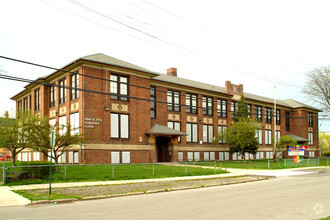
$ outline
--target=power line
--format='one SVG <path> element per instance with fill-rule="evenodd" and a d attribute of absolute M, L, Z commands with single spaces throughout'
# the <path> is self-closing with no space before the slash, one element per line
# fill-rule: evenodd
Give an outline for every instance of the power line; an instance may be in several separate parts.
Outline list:
<path fill-rule="evenodd" d="M 52 67 L 45 65 L 27 61 L 22 60 L 14 58 L 3 56 L 0 55 L 0 58 L 6 59 L 11 61 L 18 62 L 26 64 L 35 66 L 49 69 L 53 70 L 58 71 L 69 73 L 91 78 L 98 79 L 110 82 L 116 82 L 116 81 L 109 79 L 104 78 L 85 74 L 77 73 L 79 72 L 74 72 L 59 68 Z M 124 84 L 136 87 L 145 89 L 150 90 L 150 87 L 146 87 L 130 83 L 121 82 Z M 169 91 L 165 90 L 155 89 L 155 91 L 166 93 Z M 187 95 L 179 94 L 179 96 L 181 96 L 185 97 Z M 202 98 L 200 98 L 196 97 L 196 100 L 202 100 Z M 213 100 L 212 98 L 212 102 L 217 103 L 217 100 Z"/>
<path fill-rule="evenodd" d="M 168 102 L 143 98 L 133 96 L 129 96 L 115 93 L 111 93 L 93 90 L 87 89 L 78 88 L 78 87 L 65 86 L 53 83 L 37 81 L 13 76 L 0 74 L 0 78 L 14 81 L 25 82 L 33 84 L 50 86 L 72 90 L 77 90 L 82 92 L 86 92 L 99 94 L 106 95 L 122 97 L 144 101 L 159 103 L 166 104 L 173 104 Z M 207 108 L 200 106 L 193 106 L 195 107 L 193 108 L 206 110 L 209 109 L 213 111 L 215 110 L 219 112 L 234 113 L 238 111 L 236 111 L 226 110 L 219 109 L 215 108 Z M 290 116 L 288 117 L 284 115 L 280 115 L 280 118 L 293 118 L 302 119 L 306 119 L 309 117 Z M 256 115 L 276 117 L 275 116 L 275 115 L 260 114 L 256 113 L 246 112 L 245 114 L 258 116 Z M 190 107 L 190 106 L 183 104 L 175 104 L 173 105 L 182 107 L 180 106 Z M 213 116 L 213 114 L 211 115 L 205 115 L 206 117 L 209 116 Z"/>
<path fill-rule="evenodd" d="M 298 86 L 292 83 L 290 83 L 280 80 L 276 79 L 272 79 L 269 77 L 259 75 L 252 71 L 245 70 L 232 65 L 221 62 L 217 60 L 210 59 L 207 57 L 203 55 L 197 53 L 193 51 L 180 46 L 169 41 L 163 39 L 147 32 L 143 31 L 124 22 L 114 18 L 112 16 L 106 15 L 86 5 L 77 2 L 73 0 L 69 1 L 87 10 L 97 14 L 110 20 L 120 24 L 133 30 L 146 35 L 149 37 L 178 48 L 192 54 L 205 59 L 213 62 L 216 64 L 221 63 L 226 66 L 243 71 L 247 72 L 249 73 L 245 73 L 245 74 L 262 80 L 280 84 L 292 87 L 300 88 L 300 89 L 304 88 L 302 86 Z"/>

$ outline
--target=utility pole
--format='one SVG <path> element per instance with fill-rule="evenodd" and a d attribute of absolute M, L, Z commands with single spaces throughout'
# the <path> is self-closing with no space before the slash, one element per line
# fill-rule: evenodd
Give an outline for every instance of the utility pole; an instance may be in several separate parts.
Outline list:
<path fill-rule="evenodd" d="M 276 144 L 277 140 L 276 133 L 276 122 L 277 118 L 276 105 L 276 84 L 274 87 L 274 123 L 273 121 L 274 125 L 274 140 L 273 155 L 273 159 L 276 159 L 277 155 L 276 154 Z"/>

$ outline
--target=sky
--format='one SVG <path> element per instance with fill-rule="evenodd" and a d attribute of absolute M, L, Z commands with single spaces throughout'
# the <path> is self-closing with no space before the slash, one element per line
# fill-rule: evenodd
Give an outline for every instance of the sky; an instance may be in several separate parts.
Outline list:
<path fill-rule="evenodd" d="M 45 0 L 1 0 L 0 5 L 0 56 L 4 56 L 49 66 L 59 68 L 82 56 L 98 53 L 102 53 L 137 65 L 158 73 L 166 73 L 166 69 L 173 67 L 177 68 L 179 77 L 185 78 L 224 87 L 227 80 L 235 84 L 243 84 L 245 92 L 278 99 L 293 99 L 317 107 L 302 92 L 306 82 L 306 73 L 312 69 L 330 64 L 330 33 L 328 29 L 330 18 L 329 8 L 330 4 L 329 0 L 278 0 L 274 1 L 256 0 L 233 0 L 229 1 L 219 0 L 116 0 L 59 0 L 55 1 Z M 34 79 L 50 74 L 52 70 L 19 63 L 0 58 L 0 69 L 12 76 Z M 7 110 L 14 112 L 16 103 L 9 98 L 22 91 L 26 83 L 11 81 L 0 79 L 0 114 Z M 330 131 L 330 121 L 320 120 L 320 131 Z"/>

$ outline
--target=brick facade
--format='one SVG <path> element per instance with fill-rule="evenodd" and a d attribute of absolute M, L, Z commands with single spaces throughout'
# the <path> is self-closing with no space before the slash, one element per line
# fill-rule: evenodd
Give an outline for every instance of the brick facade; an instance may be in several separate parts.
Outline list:
<path fill-rule="evenodd" d="M 204 84 L 200 87 L 196 87 L 191 81 L 178 78 L 176 68 L 170 68 L 166 75 L 161 75 L 132 66 L 128 64 L 122 65 L 109 64 L 103 60 L 110 60 L 114 58 L 98 54 L 94 60 L 82 58 L 66 66 L 66 70 L 79 73 L 79 86 L 84 92 L 79 91 L 79 98 L 71 100 L 70 89 L 66 89 L 67 99 L 65 103 L 59 105 L 59 88 L 56 88 L 56 99 L 55 106 L 49 107 L 50 94 L 48 85 L 39 85 L 31 84 L 23 91 L 12 98 L 17 103 L 27 97 L 29 101 L 28 107 L 32 112 L 55 119 L 59 123 L 59 116 L 66 116 L 67 123 L 70 123 L 70 114 L 79 113 L 80 132 L 88 135 L 88 140 L 84 145 L 74 147 L 69 151 L 76 151 L 79 158 L 79 163 L 112 163 L 111 152 L 117 152 L 119 162 L 127 160 L 128 156 L 130 163 L 144 163 L 157 162 L 160 150 L 156 143 L 157 137 L 145 133 L 155 124 L 166 126 L 170 122 L 180 123 L 180 131 L 187 133 L 186 128 L 187 123 L 197 124 L 197 142 L 186 142 L 186 136 L 182 136 L 178 142 L 176 136 L 168 136 L 171 140 L 167 151 L 170 161 L 188 160 L 188 154 L 195 156 L 201 160 L 222 159 L 223 152 L 229 152 L 229 146 L 225 144 L 203 143 L 203 125 L 213 125 L 213 135 L 217 134 L 219 126 L 228 126 L 231 121 L 231 102 L 237 102 L 243 91 L 243 84 L 234 85 L 229 81 L 225 81 L 225 88 L 213 89 L 213 86 Z M 313 145 L 308 147 L 308 151 L 315 151 L 315 156 L 319 156 L 318 141 L 318 110 L 307 105 L 295 106 L 286 101 L 278 101 L 276 108 L 280 110 L 280 124 L 275 125 L 281 136 L 292 134 L 308 139 L 308 133 L 313 133 Z M 271 108 L 271 114 L 274 114 L 274 104 L 272 99 L 248 94 L 244 94 L 247 103 L 251 105 L 251 113 L 255 114 L 255 106 L 262 106 L 262 143 L 259 147 L 259 151 L 266 157 L 266 152 L 273 152 L 273 144 L 265 144 L 265 131 L 270 129 L 272 138 L 274 134 L 274 117 L 271 118 L 271 123 L 266 123 L 265 118 L 266 108 Z M 128 138 L 111 138 L 111 113 L 117 114 L 119 118 L 123 115 L 128 115 Z M 110 94 L 111 90 L 111 84 L 110 79 L 111 75 L 122 76 L 128 79 L 127 100 L 113 99 Z M 167 102 L 167 90 L 179 92 L 180 111 L 168 111 Z M 68 87 L 71 82 L 71 73 L 65 73 L 57 71 L 41 80 L 58 85 L 60 80 L 65 78 Z M 186 93 L 197 95 L 198 110 L 196 114 L 186 112 Z M 150 112 L 150 86 L 156 87 L 156 117 L 151 119 Z M 202 106 L 203 97 L 213 98 L 213 109 L 211 115 L 203 115 Z M 217 100 L 226 100 L 227 117 L 218 116 Z M 35 89 L 40 89 L 40 110 L 35 111 Z M 285 112 L 290 112 L 290 130 L 287 132 Z M 308 126 L 308 113 L 313 113 L 313 126 Z M 105 56 L 100 60 L 96 60 L 100 56 Z M 66 161 L 70 157 L 66 154 Z M 228 160 L 234 156 L 230 154 Z"/>

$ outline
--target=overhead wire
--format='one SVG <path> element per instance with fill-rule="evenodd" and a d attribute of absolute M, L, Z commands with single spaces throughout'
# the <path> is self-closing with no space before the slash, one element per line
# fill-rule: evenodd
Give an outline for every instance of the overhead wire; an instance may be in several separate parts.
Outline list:
<path fill-rule="evenodd" d="M 214 60 L 198 53 L 189 49 L 187 49 L 179 45 L 163 39 L 159 37 L 142 30 L 124 22 L 114 18 L 112 16 L 99 12 L 99 11 L 88 6 L 78 2 L 74 0 L 69 0 L 67 1 L 71 2 L 76 5 L 94 13 L 118 23 L 133 30 L 143 34 L 156 40 L 160 41 L 164 43 L 178 48 L 184 51 L 197 56 L 216 63 L 216 64 L 221 63 L 226 66 L 246 72 L 245 73 L 245 74 L 262 80 L 280 84 L 284 85 L 298 88 L 302 89 L 304 87 L 293 84 L 294 83 L 289 83 L 289 82 L 276 79 L 271 79 L 271 77 L 262 75 L 262 76 L 252 71 L 247 70 L 230 65 L 232 64 L 227 64 L 223 62 L 218 60 Z"/>
<path fill-rule="evenodd" d="M 152 102 L 166 104 L 173 104 L 166 101 L 155 100 L 138 97 L 126 95 L 119 94 L 115 93 L 111 93 L 82 88 L 63 85 L 52 83 L 41 81 L 34 80 L 8 75 L 0 74 L 0 78 L 3 79 L 22 82 L 25 82 L 33 84 L 41 85 L 50 86 L 72 90 L 79 90 L 77 91 L 92 93 L 106 95 L 114 96 L 123 97 L 130 99 L 134 99 L 136 100 Z M 227 110 L 229 109 L 227 107 L 226 110 L 209 107 L 206 108 L 201 106 L 193 106 L 195 107 L 193 108 L 206 110 L 209 109 L 213 111 L 215 110 L 219 112 L 220 111 L 221 112 L 225 111 L 227 113 L 234 113 L 238 111 Z M 280 118 L 292 118 L 303 119 L 307 119 L 306 117 L 294 116 L 290 116 L 280 115 Z M 248 112 L 246 114 L 251 115 L 255 115 L 268 116 L 275 117 L 275 115 L 260 114 L 256 113 Z M 187 107 L 187 105 L 183 104 L 174 104 L 174 106 L 183 106 Z M 206 117 L 209 116 L 214 116 L 212 115 L 205 115 Z M 245 114 L 244 112 L 242 113 Z"/>

